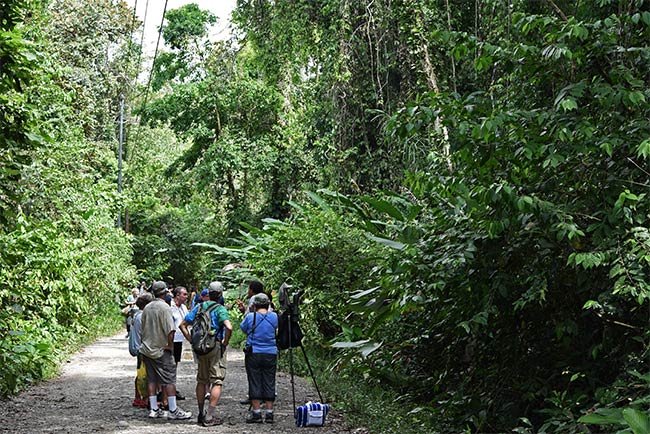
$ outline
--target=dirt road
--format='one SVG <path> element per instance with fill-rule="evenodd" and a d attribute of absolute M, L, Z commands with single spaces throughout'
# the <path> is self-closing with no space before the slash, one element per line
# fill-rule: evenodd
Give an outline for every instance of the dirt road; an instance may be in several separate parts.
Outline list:
<path fill-rule="evenodd" d="M 230 349 L 228 356 L 228 371 L 218 413 L 226 421 L 223 425 L 207 428 L 196 424 L 197 403 L 194 396 L 195 378 L 195 367 L 190 349 L 186 347 L 178 371 L 177 387 L 188 399 L 179 402 L 180 407 L 193 413 L 192 420 L 185 421 L 149 420 L 147 410 L 132 407 L 136 359 L 130 356 L 124 333 L 112 337 L 101 339 L 79 352 L 64 366 L 60 377 L 33 387 L 14 398 L 0 403 L 0 432 L 25 433 L 88 433 L 95 432 L 118 433 L 188 433 L 211 432 L 239 434 L 252 433 L 358 433 L 366 430 L 348 428 L 339 414 L 334 411 L 328 418 L 327 425 L 322 428 L 297 428 L 294 424 L 290 381 L 287 373 L 277 373 L 278 398 L 275 404 L 275 424 L 245 424 L 244 419 L 248 407 L 238 403 L 248 392 L 242 352 Z M 296 377 L 296 398 L 298 406 L 308 400 L 319 400 L 316 392 L 307 381 Z"/>

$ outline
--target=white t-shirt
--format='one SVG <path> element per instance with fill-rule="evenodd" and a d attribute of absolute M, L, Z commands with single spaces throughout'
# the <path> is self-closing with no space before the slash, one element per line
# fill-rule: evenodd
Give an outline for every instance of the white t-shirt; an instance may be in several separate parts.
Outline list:
<path fill-rule="evenodd" d="M 173 299 L 170 308 L 172 312 L 172 316 L 174 320 L 175 329 L 174 342 L 183 342 L 185 338 L 181 331 L 179 327 L 181 323 L 187 314 L 188 310 L 184 303 L 180 305 L 182 306 L 177 306 Z"/>

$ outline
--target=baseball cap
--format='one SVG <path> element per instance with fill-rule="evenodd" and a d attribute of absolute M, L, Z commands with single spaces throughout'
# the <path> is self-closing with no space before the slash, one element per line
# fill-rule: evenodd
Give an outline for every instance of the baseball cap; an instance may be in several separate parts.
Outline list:
<path fill-rule="evenodd" d="M 201 291 L 200 296 L 203 297 L 208 296 L 209 294 L 209 290 L 206 288 L 205 288 Z"/>
<path fill-rule="evenodd" d="M 214 281 L 209 284 L 209 292 L 220 292 L 220 293 L 224 291 L 224 287 L 222 283 L 218 281 Z"/>
<path fill-rule="evenodd" d="M 154 295 L 154 296 L 158 297 L 163 294 L 167 293 L 167 284 L 163 281 L 154 281 L 152 285 L 152 291 Z"/>
<path fill-rule="evenodd" d="M 253 304 L 257 306 L 262 305 L 267 305 L 271 302 L 270 301 L 269 297 L 264 293 L 259 293 L 261 294 L 256 294 L 253 298 Z"/>

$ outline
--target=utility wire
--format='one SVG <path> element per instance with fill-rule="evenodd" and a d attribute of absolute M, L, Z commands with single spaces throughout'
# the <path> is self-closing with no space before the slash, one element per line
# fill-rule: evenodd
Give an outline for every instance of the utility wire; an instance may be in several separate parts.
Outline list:
<path fill-rule="evenodd" d="M 148 101 L 149 92 L 153 74 L 154 72 L 156 59 L 158 54 L 159 46 L 161 38 L 164 21 L 168 4 L 168 0 L 165 0 L 165 3 L 161 20 L 161 23 L 158 30 L 158 35 L 152 63 L 150 71 L 149 76 L 145 90 L 145 95 L 144 100 L 142 106 L 144 108 Z"/>
<path fill-rule="evenodd" d="M 132 89 L 135 89 L 138 77 L 141 72 L 141 58 L 143 47 L 144 38 L 148 12 L 149 0 L 146 0 L 145 7 L 144 17 L 142 25 L 142 29 L 137 56 L 136 68 L 132 83 Z M 133 35 L 135 28 L 137 13 L 138 0 L 135 0 L 133 9 L 131 27 L 129 35 L 129 55 L 133 44 Z M 124 146 L 128 153 L 128 144 L 130 135 L 128 133 L 124 138 Z"/>
<path fill-rule="evenodd" d="M 158 31 L 156 46 L 149 75 L 145 89 L 143 102 L 141 103 L 142 111 L 148 102 L 150 86 L 158 53 L 161 36 L 168 3 L 168 0 L 165 0 L 163 12 L 160 25 Z M 146 21 L 148 12 L 149 0 L 147 0 L 145 6 L 145 14 L 143 24 L 143 29 L 138 60 L 138 73 L 136 76 L 136 81 L 141 68 L 141 57 L 143 46 Z M 136 131 L 134 140 L 136 144 L 140 136 L 142 116 L 142 112 L 141 111 L 135 123 Z"/>
<path fill-rule="evenodd" d="M 136 13 L 138 1 L 136 0 L 135 1 L 132 16 L 131 24 L 128 41 L 129 41 L 129 53 L 132 46 L 133 38 L 133 33 L 135 25 Z"/>
<path fill-rule="evenodd" d="M 147 85 L 144 92 L 144 99 L 141 106 L 142 108 L 139 115 L 138 114 L 138 119 L 135 123 L 136 127 L 136 133 L 134 141 L 137 143 L 140 137 L 140 133 L 142 130 L 142 111 L 146 107 L 149 100 L 149 90 L 151 86 L 151 80 L 153 76 L 154 67 L 156 66 L 156 59 L 158 56 L 158 49 L 160 46 L 160 38 L 162 35 L 162 29 L 165 22 L 165 16 L 167 12 L 167 4 L 169 0 L 165 0 L 165 6 L 163 9 L 163 15 L 160 21 L 160 27 L 158 27 L 158 38 L 156 41 L 156 49 L 153 54 L 153 60 L 151 63 L 151 69 L 149 72 L 149 77 L 147 80 Z M 149 0 L 147 0 L 147 7 L 149 4 Z M 142 34 L 144 39 L 144 28 Z M 142 51 L 142 44 L 140 44 L 140 48 Z M 145 20 L 146 18 L 146 10 L 145 12 Z"/>
<path fill-rule="evenodd" d="M 148 14 L 149 0 L 146 0 L 145 7 L 145 9 L 143 21 L 143 28 L 140 43 L 140 48 L 138 52 L 137 65 L 138 65 L 137 70 L 138 74 L 135 77 L 137 81 L 137 76 L 139 75 L 141 68 L 141 60 L 144 41 L 144 37 L 145 33 L 147 18 Z"/>

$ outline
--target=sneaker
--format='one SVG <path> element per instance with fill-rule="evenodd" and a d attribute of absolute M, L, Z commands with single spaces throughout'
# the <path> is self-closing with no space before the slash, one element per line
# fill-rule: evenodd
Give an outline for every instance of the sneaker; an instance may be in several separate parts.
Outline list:
<path fill-rule="evenodd" d="M 168 420 L 181 420 L 190 419 L 193 413 L 184 411 L 178 407 L 177 407 L 175 411 L 172 411 L 168 412 L 167 417 Z"/>
<path fill-rule="evenodd" d="M 274 413 L 272 412 L 268 412 L 268 410 L 265 414 L 264 418 L 264 422 L 267 423 L 274 423 Z"/>
<path fill-rule="evenodd" d="M 223 424 L 223 420 L 217 416 L 213 416 L 213 417 L 209 419 L 206 416 L 203 421 L 203 426 L 206 427 L 219 425 Z"/>
<path fill-rule="evenodd" d="M 242 405 L 250 405 L 251 403 L 250 399 L 247 398 L 247 399 L 240 400 L 239 403 Z"/>
<path fill-rule="evenodd" d="M 262 423 L 262 417 L 261 412 L 257 412 L 250 411 L 246 417 L 245 423 Z"/>
<path fill-rule="evenodd" d="M 176 391 L 176 395 L 175 395 L 177 400 L 184 400 L 187 398 L 178 391 Z"/>
<path fill-rule="evenodd" d="M 154 410 L 150 410 L 149 417 L 150 418 L 164 418 L 168 417 L 168 412 L 163 410 L 159 408 L 159 409 Z"/>

